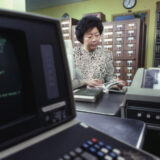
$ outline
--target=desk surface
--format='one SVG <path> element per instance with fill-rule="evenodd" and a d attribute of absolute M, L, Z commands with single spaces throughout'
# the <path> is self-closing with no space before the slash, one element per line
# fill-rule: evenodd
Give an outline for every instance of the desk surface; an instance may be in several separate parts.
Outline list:
<path fill-rule="evenodd" d="M 113 93 L 109 94 L 104 94 L 98 101 L 93 103 L 91 102 L 78 102 L 74 103 L 76 104 L 76 110 L 79 111 L 91 113 L 95 113 L 99 114 L 115 116 L 120 110 L 120 105 L 123 99 L 124 95 L 125 94 L 120 94 Z"/>
<path fill-rule="evenodd" d="M 128 119 L 124 119 L 117 117 L 107 116 L 96 114 L 80 112 L 77 112 L 77 117 L 75 118 L 105 133 L 118 139 L 134 146 L 137 148 L 142 148 L 143 143 L 144 139 L 145 131 L 146 131 L 146 127 L 145 123 L 141 121 Z"/>

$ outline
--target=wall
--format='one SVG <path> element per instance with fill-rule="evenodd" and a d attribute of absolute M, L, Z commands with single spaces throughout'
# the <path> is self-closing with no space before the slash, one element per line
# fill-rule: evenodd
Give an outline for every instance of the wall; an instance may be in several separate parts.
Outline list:
<path fill-rule="evenodd" d="M 25 0 L 0 0 L 0 8 L 3 9 L 7 9 L 11 10 L 20 11 L 24 12 L 25 10 Z"/>
<path fill-rule="evenodd" d="M 13 10 L 25 12 L 26 8 L 25 10 L 25 0 L 13 0 Z"/>
<path fill-rule="evenodd" d="M 82 15 L 86 13 L 97 12 L 101 11 L 102 12 L 106 15 L 106 18 L 108 22 L 112 21 L 112 15 L 121 14 L 125 14 L 129 11 L 128 10 L 123 8 L 123 0 L 89 0 L 87 1 L 69 4 L 68 5 L 58 6 L 44 9 L 33 11 L 33 12 L 50 16 L 58 18 L 62 18 L 61 17 L 64 13 L 68 13 L 72 18 L 80 19 L 82 16 Z M 145 66 L 147 67 L 151 67 L 152 66 L 153 58 L 153 53 L 154 47 L 153 49 L 154 41 L 155 22 L 156 2 L 160 0 L 137 0 L 137 4 L 136 5 L 132 10 L 132 12 L 145 11 L 149 10 L 149 15 L 147 33 L 146 52 Z"/>
<path fill-rule="evenodd" d="M 0 0 L 0 8 L 7 9 L 13 9 L 13 0 Z"/>

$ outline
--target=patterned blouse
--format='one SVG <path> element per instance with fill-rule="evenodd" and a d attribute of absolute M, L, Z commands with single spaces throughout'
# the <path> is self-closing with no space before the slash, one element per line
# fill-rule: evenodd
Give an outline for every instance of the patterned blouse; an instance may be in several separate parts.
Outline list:
<path fill-rule="evenodd" d="M 109 81 L 113 78 L 114 69 L 113 64 L 113 56 L 111 52 L 107 50 L 103 50 L 102 48 L 98 48 L 92 52 L 88 52 L 82 47 L 84 46 L 74 47 L 74 60 L 76 68 L 78 71 L 80 75 L 81 79 L 86 80 L 97 79 L 102 80 L 103 83 Z"/>

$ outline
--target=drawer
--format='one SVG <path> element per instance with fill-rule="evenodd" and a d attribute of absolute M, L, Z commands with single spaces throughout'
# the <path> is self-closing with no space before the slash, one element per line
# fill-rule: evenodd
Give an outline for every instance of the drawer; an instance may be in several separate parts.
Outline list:
<path fill-rule="evenodd" d="M 103 25 L 104 29 L 104 32 L 113 32 L 113 25 Z"/>
<path fill-rule="evenodd" d="M 68 30 L 63 30 L 62 32 L 63 34 L 68 33 L 70 34 L 70 31 Z"/>
<path fill-rule="evenodd" d="M 116 51 L 118 50 L 123 51 L 123 45 L 121 44 L 116 44 L 118 45 L 113 45 L 113 50 Z"/>
<path fill-rule="evenodd" d="M 136 62 L 133 60 L 126 60 L 125 62 L 125 66 L 128 67 L 135 67 L 136 66 Z"/>
<path fill-rule="evenodd" d="M 126 30 L 125 33 L 125 37 L 135 37 L 137 32 L 135 31 L 137 30 Z"/>
<path fill-rule="evenodd" d="M 125 37 L 125 31 L 116 31 L 115 33 L 114 31 L 113 37 Z"/>
<path fill-rule="evenodd" d="M 126 63 L 122 60 L 114 60 L 113 64 L 115 68 L 116 67 L 122 67 L 126 65 Z"/>
<path fill-rule="evenodd" d="M 102 48 L 102 45 L 100 44 L 96 47 L 101 48 Z"/>
<path fill-rule="evenodd" d="M 127 80 L 132 80 L 133 79 L 135 74 L 133 73 L 124 73 L 124 79 Z"/>
<path fill-rule="evenodd" d="M 68 27 L 62 27 L 62 32 L 65 33 L 69 33 L 70 32 L 70 28 Z"/>
<path fill-rule="evenodd" d="M 123 73 L 124 67 L 114 67 L 114 72 L 117 73 Z"/>
<path fill-rule="evenodd" d="M 128 50 L 126 51 L 131 50 L 135 51 L 136 49 L 136 44 L 128 44 L 124 45 L 124 50 Z"/>
<path fill-rule="evenodd" d="M 124 79 L 123 74 L 124 73 L 119 72 L 121 73 L 114 73 L 114 77 L 115 76 L 117 77 L 115 78 Z"/>
<path fill-rule="evenodd" d="M 66 39 L 71 39 L 71 37 L 69 33 L 63 33 L 63 38 Z"/>
<path fill-rule="evenodd" d="M 130 50 L 126 51 L 125 49 L 124 54 L 124 59 L 135 59 L 136 57 L 136 55 L 135 50 Z"/>
<path fill-rule="evenodd" d="M 103 44 L 112 45 L 113 43 L 113 39 L 111 38 L 109 39 L 103 39 Z"/>
<path fill-rule="evenodd" d="M 114 27 L 114 31 L 121 31 L 125 30 L 125 24 L 115 24 Z"/>
<path fill-rule="evenodd" d="M 113 32 L 107 32 L 103 33 L 103 39 L 112 38 L 113 36 Z"/>
<path fill-rule="evenodd" d="M 135 68 L 133 67 L 124 67 L 124 72 L 127 73 L 131 73 L 135 74 Z"/>
<path fill-rule="evenodd" d="M 136 30 L 137 28 L 137 23 L 131 22 L 133 23 L 129 23 L 125 25 L 125 30 Z"/>
<path fill-rule="evenodd" d="M 62 38 L 65 40 L 72 39 L 68 36 L 66 36 Z"/>
<path fill-rule="evenodd" d="M 106 49 L 112 51 L 113 51 L 113 45 L 103 45 L 104 49 Z"/>
<path fill-rule="evenodd" d="M 123 44 L 124 42 L 124 38 L 122 37 L 117 37 L 113 39 L 113 44 Z"/>
<path fill-rule="evenodd" d="M 130 86 L 132 84 L 132 80 L 128 79 L 130 80 L 126 80 L 127 86 Z"/>
<path fill-rule="evenodd" d="M 69 27 L 71 26 L 68 24 L 61 24 L 61 26 L 62 28 Z"/>
<path fill-rule="evenodd" d="M 114 59 L 123 59 L 123 51 L 119 50 L 115 51 L 113 51 L 113 55 Z"/>
<path fill-rule="evenodd" d="M 125 40 L 125 44 L 128 43 L 126 44 L 130 43 L 135 44 L 136 42 L 136 37 L 126 37 Z"/>
<path fill-rule="evenodd" d="M 65 27 L 69 27 L 70 26 L 70 22 L 68 20 L 66 21 L 61 22 L 61 26 L 62 28 Z"/>

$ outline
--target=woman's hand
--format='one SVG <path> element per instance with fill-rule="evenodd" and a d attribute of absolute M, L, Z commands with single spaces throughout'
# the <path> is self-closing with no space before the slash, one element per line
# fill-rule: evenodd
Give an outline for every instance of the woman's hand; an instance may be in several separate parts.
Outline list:
<path fill-rule="evenodd" d="M 122 80 L 118 78 L 114 79 L 113 78 L 113 82 L 118 82 L 118 84 L 116 85 L 119 90 L 123 88 L 123 87 L 127 85 L 126 81 Z"/>
<path fill-rule="evenodd" d="M 87 80 L 83 83 L 86 83 L 84 84 L 89 86 L 92 87 L 102 87 L 102 85 L 103 85 L 101 80 L 95 79 L 91 79 L 93 80 Z"/>

